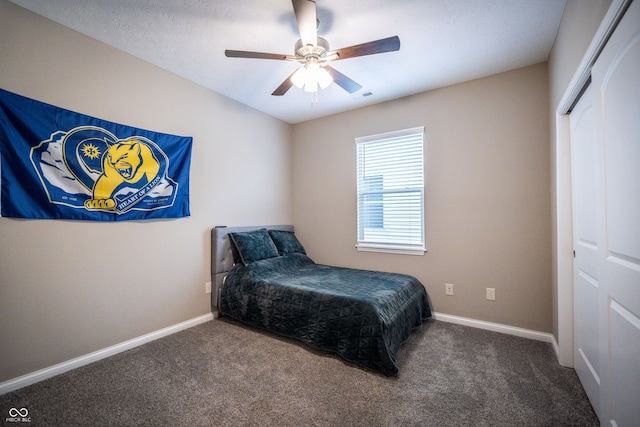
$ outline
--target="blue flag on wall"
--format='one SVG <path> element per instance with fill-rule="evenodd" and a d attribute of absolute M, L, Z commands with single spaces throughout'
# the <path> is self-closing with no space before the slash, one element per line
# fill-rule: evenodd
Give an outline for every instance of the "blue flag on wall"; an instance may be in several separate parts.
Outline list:
<path fill-rule="evenodd" d="M 192 138 L 164 134 L 130 127 L 105 121 L 23 97 L 0 89 L 0 173 L 1 177 L 0 210 L 2 216 L 20 218 L 90 220 L 101 221 L 134 220 L 158 218 L 175 218 L 189 216 L 189 175 Z"/>

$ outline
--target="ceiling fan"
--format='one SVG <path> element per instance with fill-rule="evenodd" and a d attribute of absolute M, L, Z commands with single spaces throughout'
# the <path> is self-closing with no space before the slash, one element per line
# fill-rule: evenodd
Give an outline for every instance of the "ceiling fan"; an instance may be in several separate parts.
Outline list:
<path fill-rule="evenodd" d="M 292 0 L 295 17 L 301 38 L 295 43 L 294 50 L 295 54 L 291 55 L 232 50 L 225 50 L 225 56 L 230 57 L 295 61 L 303 65 L 286 78 L 271 95 L 282 96 L 294 85 L 308 92 L 317 93 L 319 87 L 323 89 L 334 82 L 351 94 L 361 89 L 361 85 L 335 69 L 328 64 L 329 62 L 361 56 L 376 54 L 400 50 L 400 42 L 398 35 L 331 51 L 328 41 L 318 36 L 317 31 L 318 21 L 316 15 L 316 0 Z"/>

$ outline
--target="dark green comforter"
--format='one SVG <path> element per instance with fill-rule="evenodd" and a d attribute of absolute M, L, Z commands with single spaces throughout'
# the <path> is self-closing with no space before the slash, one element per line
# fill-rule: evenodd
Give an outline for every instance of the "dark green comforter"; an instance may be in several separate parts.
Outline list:
<path fill-rule="evenodd" d="M 250 325 L 298 339 L 313 347 L 334 352 L 347 360 L 387 375 L 395 375 L 398 371 L 396 356 L 399 346 L 409 337 L 411 330 L 421 324 L 422 320 L 432 316 L 425 289 L 417 279 L 407 275 L 334 267 L 316 264 L 307 256 L 296 253 L 254 262 L 246 266 L 238 263 L 228 274 L 221 295 L 221 312 Z"/>

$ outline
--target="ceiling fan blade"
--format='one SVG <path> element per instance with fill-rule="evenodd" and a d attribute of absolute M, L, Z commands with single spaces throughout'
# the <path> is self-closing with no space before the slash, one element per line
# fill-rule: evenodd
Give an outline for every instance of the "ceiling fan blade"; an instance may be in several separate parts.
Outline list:
<path fill-rule="evenodd" d="M 393 36 L 387 38 L 339 49 L 328 53 L 329 54 L 337 53 L 339 59 L 345 59 L 354 57 L 370 55 L 394 51 L 398 51 L 400 48 L 400 40 L 398 36 Z"/>
<path fill-rule="evenodd" d="M 291 78 L 298 70 L 296 70 L 292 73 L 278 86 L 271 95 L 274 96 L 281 96 L 285 94 L 293 85 Z"/>
<path fill-rule="evenodd" d="M 309 45 L 317 46 L 317 28 L 316 5 L 315 0 L 292 0 L 293 7 L 301 39 L 304 46 Z"/>
<path fill-rule="evenodd" d="M 295 60 L 295 57 L 290 55 L 278 54 L 267 53 L 259 52 L 243 51 L 233 50 L 225 50 L 225 54 L 227 57 L 246 58 L 262 59 L 283 60 Z"/>
<path fill-rule="evenodd" d="M 332 78 L 335 83 L 351 94 L 355 93 L 362 88 L 362 86 L 345 75 L 333 68 L 325 64 L 324 69 L 328 71 Z"/>

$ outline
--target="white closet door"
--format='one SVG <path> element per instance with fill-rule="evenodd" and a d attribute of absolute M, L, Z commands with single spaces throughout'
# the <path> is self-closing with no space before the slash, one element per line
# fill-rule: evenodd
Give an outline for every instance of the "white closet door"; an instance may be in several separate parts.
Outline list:
<path fill-rule="evenodd" d="M 574 170 L 574 240 L 576 251 L 574 271 L 574 329 L 576 369 L 603 425 L 620 426 L 637 426 L 640 421 L 640 0 L 634 0 L 593 67 L 591 87 L 572 113 L 572 158 Z"/>
<path fill-rule="evenodd" d="M 573 224 L 574 248 L 575 252 L 574 267 L 574 367 L 596 412 L 600 416 L 600 366 L 599 347 L 600 343 L 598 302 L 599 298 L 598 255 L 599 240 L 596 216 L 599 190 L 596 184 L 600 181 L 595 172 L 600 170 L 601 158 L 598 151 L 599 143 L 597 121 L 600 113 L 597 100 L 597 93 L 590 84 L 570 114 L 572 166 Z"/>
<path fill-rule="evenodd" d="M 601 295 L 599 303 L 600 319 L 600 345 L 604 350 L 607 370 L 602 372 L 601 392 L 602 408 L 601 423 L 622 426 L 639 425 L 640 421 L 640 1 L 636 0 L 631 5 L 592 69 L 593 83 L 600 93 L 601 122 L 602 188 L 598 204 L 599 232 L 602 243 L 598 258 L 598 270 L 600 275 Z"/>

